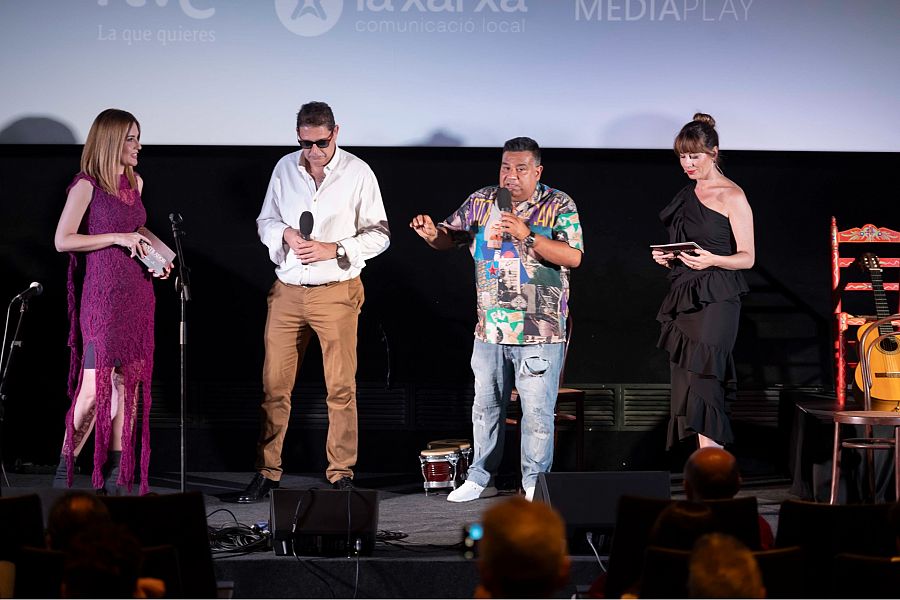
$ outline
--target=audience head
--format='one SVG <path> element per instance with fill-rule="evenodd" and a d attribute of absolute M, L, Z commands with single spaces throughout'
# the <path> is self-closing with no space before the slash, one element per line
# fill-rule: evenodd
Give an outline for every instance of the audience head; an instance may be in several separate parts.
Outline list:
<path fill-rule="evenodd" d="M 111 518 L 105 505 L 95 494 L 81 491 L 74 491 L 61 496 L 52 506 L 48 515 L 47 532 L 47 544 L 50 549 L 62 551 L 67 551 L 73 537 L 82 531 L 91 529 L 99 525 L 111 523 Z"/>
<path fill-rule="evenodd" d="M 65 558 L 61 592 L 62 598 L 131 598 L 136 596 L 141 559 L 141 549 L 138 541 L 124 526 L 109 523 L 94 526 L 78 533 L 72 538 Z"/>
<path fill-rule="evenodd" d="M 684 486 L 686 495 L 689 500 L 700 501 L 733 498 L 741 487 L 741 479 L 736 458 L 724 448 L 706 447 L 696 450 L 689 458 L 684 469 Z"/>
<path fill-rule="evenodd" d="M 480 596 L 495 598 L 542 598 L 551 597 L 568 582 L 570 562 L 568 554 L 564 524 L 557 512 L 548 505 L 539 502 L 533 503 L 519 497 L 513 497 L 490 508 L 483 516 L 484 534 L 479 546 Z"/>
<path fill-rule="evenodd" d="M 759 567 L 751 551 L 742 543 L 732 536 L 720 533 L 711 533 L 700 538 L 692 550 L 689 563 L 688 591 L 691 598 L 765 598 L 765 592 Z"/>
<path fill-rule="evenodd" d="M 649 541 L 650 545 L 673 549 L 690 550 L 698 539 L 704 535 L 714 531 L 716 527 L 715 517 L 710 507 L 701 503 L 689 501 L 678 501 L 667 506 L 658 516 L 650 533 Z"/>

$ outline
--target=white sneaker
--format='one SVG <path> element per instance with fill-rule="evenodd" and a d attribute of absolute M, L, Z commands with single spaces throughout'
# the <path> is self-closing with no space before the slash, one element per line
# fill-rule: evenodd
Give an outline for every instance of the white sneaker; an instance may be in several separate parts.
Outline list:
<path fill-rule="evenodd" d="M 525 495 L 525 499 L 528 501 L 532 503 L 535 490 L 535 486 L 531 486 L 529 487 L 525 487 L 524 489 Z"/>
<path fill-rule="evenodd" d="M 496 496 L 498 492 L 497 488 L 492 486 L 484 487 L 470 481 L 467 481 L 458 488 L 449 493 L 447 500 L 450 502 L 467 502 L 482 498 L 486 498 Z"/>

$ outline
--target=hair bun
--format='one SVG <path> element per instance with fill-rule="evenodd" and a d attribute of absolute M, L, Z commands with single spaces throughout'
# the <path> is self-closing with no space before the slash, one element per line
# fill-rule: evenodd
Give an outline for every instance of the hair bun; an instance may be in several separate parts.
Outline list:
<path fill-rule="evenodd" d="M 699 112 L 695 113 L 692 120 L 706 124 L 713 128 L 715 128 L 716 121 L 711 115 L 704 113 Z"/>

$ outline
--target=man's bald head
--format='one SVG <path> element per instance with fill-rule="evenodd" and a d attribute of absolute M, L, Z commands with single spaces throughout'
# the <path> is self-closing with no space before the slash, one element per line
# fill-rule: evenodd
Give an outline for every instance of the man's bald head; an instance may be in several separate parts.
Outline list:
<path fill-rule="evenodd" d="M 741 479 L 736 459 L 732 454 L 723 448 L 711 447 L 697 449 L 689 458 L 684 469 L 684 487 L 688 499 L 699 501 L 706 500 L 725 499 L 734 497 L 741 487 Z"/>

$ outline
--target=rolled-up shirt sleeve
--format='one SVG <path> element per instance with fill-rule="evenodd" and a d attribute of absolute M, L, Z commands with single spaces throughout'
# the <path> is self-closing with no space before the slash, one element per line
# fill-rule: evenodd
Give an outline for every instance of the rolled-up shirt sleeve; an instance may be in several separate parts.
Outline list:
<path fill-rule="evenodd" d="M 438 227 L 443 228 L 448 234 L 456 247 L 461 248 L 469 246 L 475 238 L 471 231 L 472 227 L 472 201 L 477 195 L 473 194 L 455 211 L 445 219 L 438 224 Z"/>

